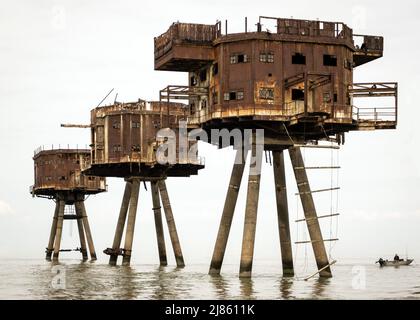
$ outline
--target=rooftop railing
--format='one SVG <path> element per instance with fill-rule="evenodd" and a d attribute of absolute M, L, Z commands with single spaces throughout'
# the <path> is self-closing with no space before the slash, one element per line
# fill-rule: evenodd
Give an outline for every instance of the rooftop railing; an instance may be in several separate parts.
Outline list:
<path fill-rule="evenodd" d="M 172 47 L 174 40 L 175 42 L 194 43 L 207 44 L 211 45 L 213 41 L 221 34 L 220 26 L 220 22 L 218 22 L 214 25 L 197 24 L 185 23 L 178 23 L 173 23 L 167 31 L 154 39 L 155 49 L 155 58 L 159 58 L 169 51 Z"/>
<path fill-rule="evenodd" d="M 34 156 L 35 156 L 44 151 L 57 151 L 61 150 L 66 151 L 87 152 L 90 152 L 90 150 L 86 144 L 84 148 L 80 148 L 80 146 L 78 145 L 74 146 L 76 147 L 69 145 L 71 144 L 63 145 L 60 144 L 56 145 L 52 144 L 51 146 L 45 146 L 43 145 L 34 150 Z"/>
<path fill-rule="evenodd" d="M 264 20 L 274 20 L 275 24 L 275 30 L 271 32 L 287 36 L 312 37 L 337 39 L 341 39 L 349 45 L 355 47 L 358 52 L 383 52 L 383 37 L 366 35 L 353 35 L 353 30 L 345 24 L 341 22 L 335 22 L 315 20 L 309 20 L 260 16 L 255 31 L 262 32 L 264 29 L 270 32 L 268 28 L 263 24 Z M 222 36 L 222 31 L 221 22 L 219 21 L 213 25 L 186 23 L 173 23 L 167 31 L 154 39 L 155 47 L 155 59 L 159 58 L 171 50 L 173 43 L 197 43 L 211 45 L 214 40 Z M 228 21 L 225 20 L 224 35 L 233 34 L 228 32 Z M 245 33 L 254 31 L 248 30 L 248 19 L 245 17 Z"/>

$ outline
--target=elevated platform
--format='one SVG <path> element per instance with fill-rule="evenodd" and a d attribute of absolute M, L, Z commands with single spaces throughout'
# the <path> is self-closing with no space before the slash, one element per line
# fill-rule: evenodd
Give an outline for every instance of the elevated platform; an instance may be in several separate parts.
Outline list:
<path fill-rule="evenodd" d="M 230 105 L 226 106 L 218 104 L 188 116 L 189 128 L 201 127 L 210 133 L 210 129 L 232 129 L 263 128 L 268 130 L 266 134 L 273 135 L 282 141 L 289 139 L 284 129 L 285 127 L 292 137 L 302 139 L 306 137 L 313 139 L 323 139 L 330 135 L 336 135 L 351 131 L 385 129 L 395 129 L 397 124 L 398 102 L 398 84 L 387 82 L 359 83 L 349 85 L 346 89 L 353 105 L 344 105 L 332 102 L 314 106 L 304 101 L 285 102 L 281 104 L 259 104 L 255 103 Z M 169 86 L 161 91 L 161 98 L 169 101 L 174 100 L 181 100 L 206 94 L 206 88 L 179 86 Z M 287 79 L 286 88 L 304 82 L 304 87 L 309 89 L 330 85 L 330 77 L 326 74 L 300 74 Z M 359 98 L 390 98 L 394 101 L 387 106 L 371 107 L 358 106 Z M 182 88 L 177 90 L 172 88 Z M 383 99 L 380 103 L 384 103 Z"/>
<path fill-rule="evenodd" d="M 254 40 L 334 45 L 342 45 L 348 47 L 354 52 L 353 59 L 353 67 L 359 66 L 379 58 L 383 56 L 383 37 L 367 35 L 353 35 L 353 30 L 341 22 L 279 18 L 261 16 L 257 25 L 257 31 L 248 31 L 246 26 L 246 31 L 241 33 L 227 33 L 227 24 L 225 34 L 222 34 L 220 21 L 213 25 L 174 22 L 167 31 L 154 39 L 155 70 L 178 71 L 189 72 L 200 69 L 216 60 L 216 54 L 215 47 L 222 43 Z M 273 20 L 276 24 L 276 30 L 263 30 L 263 20 Z"/>
<path fill-rule="evenodd" d="M 220 33 L 220 23 L 214 25 L 175 23 L 165 33 L 154 39 L 155 48 L 154 52 L 155 60 L 155 70 L 187 71 L 199 69 L 215 59 L 214 51 L 212 46 L 213 42 Z"/>
<path fill-rule="evenodd" d="M 383 55 L 383 41 L 384 43 L 383 37 L 379 36 L 358 35 L 354 35 L 354 41 L 359 43 L 357 45 L 355 42 L 355 51 L 353 57 L 354 67 L 360 66 L 364 64 L 372 61 L 382 57 Z"/>
<path fill-rule="evenodd" d="M 155 181 L 164 179 L 168 177 L 188 177 L 192 175 L 197 175 L 199 170 L 204 169 L 204 163 L 203 161 L 196 164 L 191 163 L 181 164 L 179 163 L 171 165 L 151 164 L 140 163 L 136 162 L 122 163 L 94 164 L 91 165 L 82 172 L 89 177 L 91 175 L 105 177 L 119 177 L 121 178 L 134 177 L 144 181 Z"/>
<path fill-rule="evenodd" d="M 81 173 L 81 164 L 90 160 L 91 152 L 87 149 L 62 149 L 44 150 L 40 148 L 34 152 L 34 185 L 30 187 L 30 193 L 34 196 L 54 197 L 59 194 L 63 194 L 67 195 L 71 198 L 81 195 L 86 195 L 95 194 L 107 191 L 106 179 L 95 176 L 87 177 Z"/>

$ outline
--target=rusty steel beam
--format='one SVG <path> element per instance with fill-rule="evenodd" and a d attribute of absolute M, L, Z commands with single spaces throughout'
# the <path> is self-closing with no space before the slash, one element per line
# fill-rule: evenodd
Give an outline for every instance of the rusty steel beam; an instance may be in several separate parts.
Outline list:
<path fill-rule="evenodd" d="M 273 151 L 273 166 L 276 198 L 279 234 L 281 251 L 283 272 L 283 276 L 293 276 L 294 274 L 293 256 L 290 232 L 289 217 L 287 197 L 286 180 L 284 162 L 284 156 L 283 151 Z"/>
<path fill-rule="evenodd" d="M 57 219 L 57 224 L 55 240 L 54 247 L 53 260 L 57 261 L 59 257 L 60 248 L 61 244 L 62 233 L 63 225 L 63 220 L 65 205 L 65 201 L 60 198 L 56 200 L 59 202 L 59 209 Z"/>
<path fill-rule="evenodd" d="M 122 264 L 125 265 L 129 265 L 131 260 L 131 256 L 132 248 L 134 233 L 136 218 L 138 202 L 139 195 L 140 179 L 132 179 L 132 189 L 130 197 L 130 204 L 128 217 L 127 224 L 125 239 L 124 252 Z"/>
<path fill-rule="evenodd" d="M 125 189 L 121 206 L 118 220 L 116 228 L 112 247 L 114 254 L 110 254 L 109 265 L 116 265 L 118 256 L 118 254 L 115 254 L 120 248 L 126 220 L 132 191 L 132 182 L 126 181 Z"/>
<path fill-rule="evenodd" d="M 97 258 L 94 246 L 92 235 L 85 208 L 84 201 L 78 201 L 79 204 L 83 219 L 82 220 L 87 240 L 89 251 L 91 258 L 92 261 L 97 260 Z"/>
<path fill-rule="evenodd" d="M 75 204 L 76 216 L 78 217 L 77 222 L 79 236 L 80 244 L 81 245 L 80 250 L 82 254 L 82 258 L 84 262 L 88 259 L 87 248 L 86 244 L 85 231 L 83 225 L 83 212 L 81 209 L 80 205 L 77 201 Z"/>
<path fill-rule="evenodd" d="M 159 180 L 158 185 L 167 223 L 171 240 L 174 253 L 176 261 L 177 267 L 184 267 L 185 265 L 183 256 L 179 239 L 174 219 L 170 202 L 167 190 L 165 180 Z"/>
<path fill-rule="evenodd" d="M 209 274 L 220 274 L 220 270 L 222 265 L 233 218 L 241 183 L 246 162 L 247 151 L 237 150 L 227 193 L 216 241 L 210 266 Z"/>
<path fill-rule="evenodd" d="M 253 259 L 257 217 L 260 184 L 262 155 L 263 151 L 256 143 L 255 133 L 253 133 L 253 137 L 252 150 L 250 164 L 250 171 L 248 181 L 248 186 L 247 195 L 245 216 L 242 246 L 240 266 L 239 277 L 251 277 Z M 255 160 L 253 164 L 253 160 Z"/>
<path fill-rule="evenodd" d="M 59 201 L 56 201 L 56 203 L 54 215 L 51 228 L 49 240 L 46 252 L 46 260 L 50 261 L 54 248 L 54 242 L 56 234 L 57 228 L 57 224 L 60 207 L 59 205 Z"/>
<path fill-rule="evenodd" d="M 92 125 L 76 124 L 61 124 L 61 127 L 66 128 L 91 128 L 92 126 Z"/>
<path fill-rule="evenodd" d="M 155 225 L 156 231 L 158 248 L 160 264 L 162 266 L 167 266 L 167 258 L 165 244 L 164 233 L 162 221 L 161 206 L 159 194 L 159 190 L 157 184 L 159 183 L 156 181 L 150 182 L 151 186 L 151 189 L 153 208 Z"/>
<path fill-rule="evenodd" d="M 300 148 L 290 148 L 289 153 L 293 168 L 294 173 L 296 180 L 304 213 L 308 230 L 312 245 L 318 269 L 321 270 L 320 275 L 322 277 L 331 277 L 332 275 L 325 247 L 319 222 L 317 218 L 317 214 L 306 172 L 306 170 L 297 170 L 298 167 L 305 167 Z"/>

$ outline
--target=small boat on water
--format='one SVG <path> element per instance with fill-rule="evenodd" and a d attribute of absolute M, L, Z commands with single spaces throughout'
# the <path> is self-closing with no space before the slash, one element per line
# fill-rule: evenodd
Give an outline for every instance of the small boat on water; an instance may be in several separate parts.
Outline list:
<path fill-rule="evenodd" d="M 380 267 L 389 266 L 405 266 L 410 265 L 413 261 L 415 259 L 409 259 L 389 260 L 385 260 L 381 258 L 375 262 L 380 264 Z"/>

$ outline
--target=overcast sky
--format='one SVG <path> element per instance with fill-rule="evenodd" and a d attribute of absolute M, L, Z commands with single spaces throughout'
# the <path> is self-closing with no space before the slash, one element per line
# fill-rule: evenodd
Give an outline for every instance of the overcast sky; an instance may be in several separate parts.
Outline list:
<path fill-rule="evenodd" d="M 158 90 L 169 84 L 187 84 L 186 73 L 153 71 L 153 37 L 160 35 L 175 21 L 213 24 L 218 20 L 229 19 L 229 32 L 242 32 L 244 16 L 248 16 L 248 25 L 254 27 L 259 15 L 341 21 L 353 28 L 355 33 L 381 35 L 385 37 L 385 50 L 383 58 L 355 69 L 355 82 L 399 81 L 399 121 L 397 130 L 370 132 L 354 132 L 346 135 L 346 143 L 339 153 L 339 181 L 338 210 L 341 215 L 338 221 L 338 241 L 331 253 L 333 257 L 343 261 L 348 258 L 375 258 L 396 253 L 411 255 L 420 260 L 420 170 L 418 145 L 419 133 L 416 122 L 420 117 L 420 110 L 416 104 L 420 79 L 418 58 L 420 54 L 417 33 L 420 29 L 418 1 L 405 1 L 399 4 L 389 1 L 265 1 L 261 2 L 233 1 L 49 1 L 0 1 L 0 258 L 43 258 L 54 210 L 53 201 L 31 198 L 28 187 L 33 184 L 33 150 L 41 145 L 89 145 L 89 129 L 60 129 L 60 123 L 89 123 L 89 113 L 112 87 L 118 94 L 118 100 L 158 99 Z M 209 263 L 220 219 L 234 155 L 231 149 L 220 150 L 201 143 L 200 154 L 206 158 L 206 168 L 193 178 L 171 178 L 167 183 L 186 263 Z M 280 262 L 272 167 L 264 163 L 263 170 L 256 239 L 255 264 L 267 260 Z M 86 203 L 97 252 L 111 245 L 124 185 L 122 179 L 108 179 L 109 192 L 89 198 Z M 137 263 L 158 263 L 158 258 L 150 192 L 142 187 L 134 243 L 133 260 Z M 245 183 L 241 190 L 227 251 L 226 262 L 239 264 L 246 192 Z M 302 239 L 303 232 L 296 233 L 295 217 L 301 215 L 295 195 L 296 189 L 287 153 L 286 157 L 290 214 L 293 240 Z M 79 245 L 75 222 L 65 221 L 62 247 L 74 248 Z M 331 202 L 335 208 L 337 199 L 326 195 L 314 198 L 320 214 L 330 212 Z M 310 177 L 313 189 L 331 186 L 330 174 L 325 172 L 323 176 Z M 314 165 L 329 165 L 332 152 L 327 151 L 324 158 L 306 153 L 307 161 Z M 331 229 L 329 220 L 323 223 L 324 237 L 336 236 L 335 219 Z M 298 256 L 302 257 L 304 249 L 299 247 Z M 105 261 L 106 257 L 99 252 L 100 260 Z M 166 234 L 168 253 L 170 248 Z"/>

